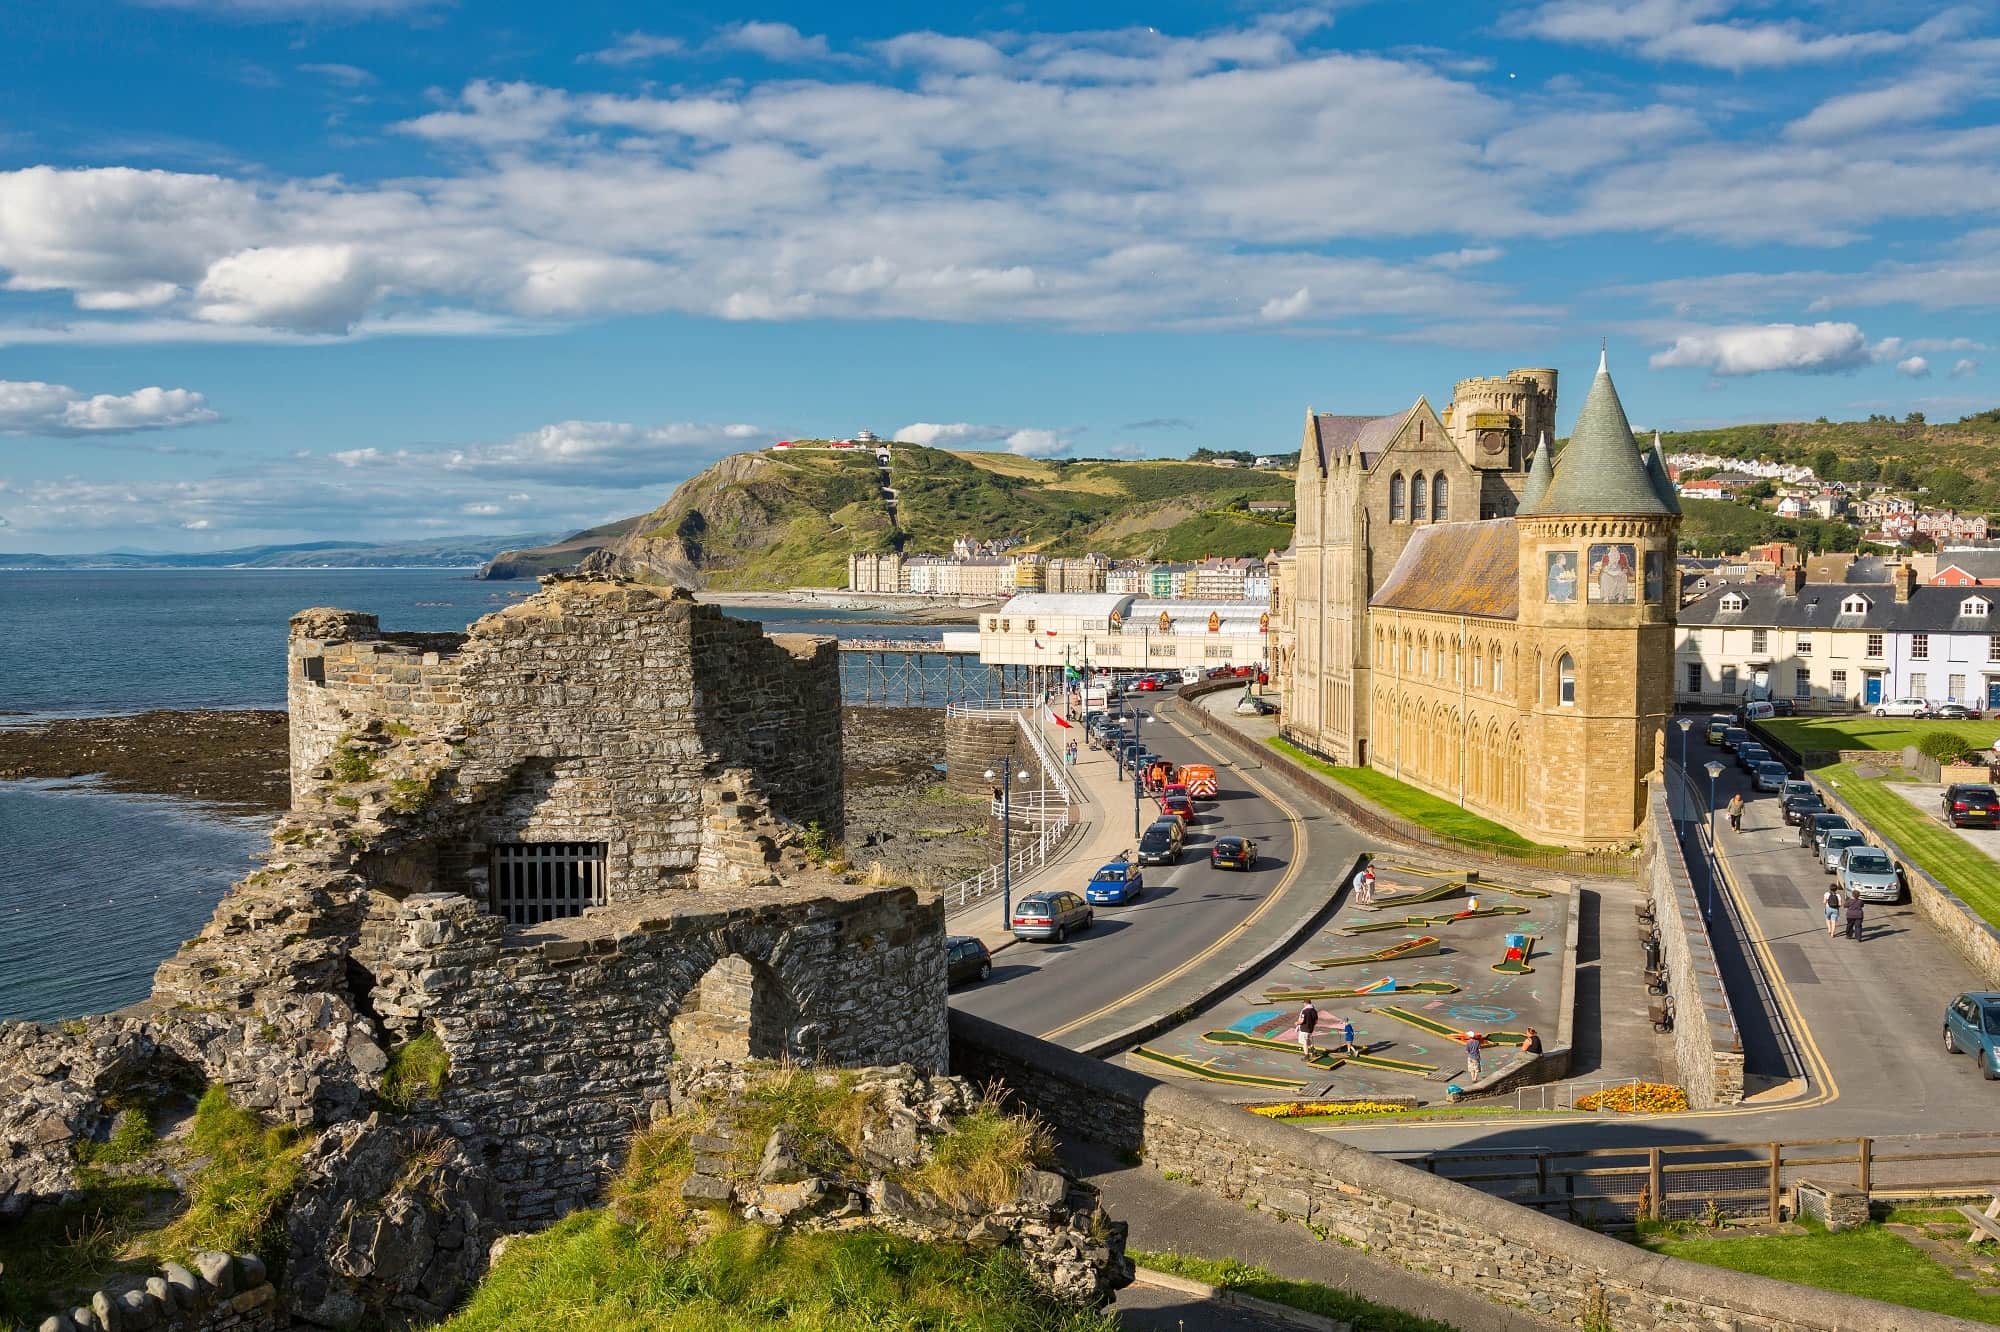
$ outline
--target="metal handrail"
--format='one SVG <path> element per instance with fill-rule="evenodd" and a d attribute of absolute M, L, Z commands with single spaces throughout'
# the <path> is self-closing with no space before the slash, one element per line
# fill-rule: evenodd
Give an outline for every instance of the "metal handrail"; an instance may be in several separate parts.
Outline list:
<path fill-rule="evenodd" d="M 1019 714 L 1023 709 L 1035 705 L 1039 700 L 1039 696 L 1019 695 L 1000 698 L 992 702 L 973 703 L 951 702 L 946 704 L 946 717 L 1000 717 L 1009 714 Z"/>
<path fill-rule="evenodd" d="M 960 911 L 990 895 L 1013 877 L 1028 873 L 1045 865 L 1073 827 L 1066 812 L 1061 818 L 1043 827 L 1033 841 L 1012 855 L 1005 870 L 997 864 L 943 890 L 942 895 L 947 915 Z"/>
<path fill-rule="evenodd" d="M 1052 752 L 1045 738 L 1041 735 L 1039 725 L 1029 720 L 1029 712 L 1017 712 L 1017 722 L 1038 757 L 1047 780 L 1071 805 L 1085 803 L 1059 757 Z M 1038 713 L 1043 709 L 1039 706 L 1033 710 Z"/>

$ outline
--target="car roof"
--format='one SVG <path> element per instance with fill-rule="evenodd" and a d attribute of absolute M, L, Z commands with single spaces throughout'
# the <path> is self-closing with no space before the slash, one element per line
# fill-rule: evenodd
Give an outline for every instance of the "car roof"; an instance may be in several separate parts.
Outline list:
<path fill-rule="evenodd" d="M 1776 767 L 1782 771 L 1786 771 L 1783 764 L 1779 761 L 1775 759 L 1768 759 L 1760 762 L 1758 766 L 1762 768 Z"/>
<path fill-rule="evenodd" d="M 2000 992 L 1965 992 L 1960 997 L 1969 999 L 1985 1005 L 2000 1005 Z"/>
<path fill-rule="evenodd" d="M 1102 874 L 1110 872 L 1122 873 L 1127 872 L 1132 868 L 1130 862 L 1121 859 L 1108 862 L 1100 866 L 1097 873 Z"/>

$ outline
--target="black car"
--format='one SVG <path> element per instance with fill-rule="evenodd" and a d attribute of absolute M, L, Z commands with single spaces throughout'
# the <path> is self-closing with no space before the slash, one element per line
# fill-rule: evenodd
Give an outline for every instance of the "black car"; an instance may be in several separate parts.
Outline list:
<path fill-rule="evenodd" d="M 1138 842 L 1137 858 L 1140 865 L 1173 865 L 1180 861 L 1183 847 L 1184 833 L 1180 819 L 1164 818 L 1154 821 L 1145 831 Z"/>
<path fill-rule="evenodd" d="M 1802 819 L 1799 824 L 1801 845 L 1819 854 L 1819 843 L 1826 833 L 1851 826 L 1846 818 L 1836 814 L 1821 812 Z"/>
<path fill-rule="evenodd" d="M 1796 705 L 1794 699 L 1784 698 L 1774 698 L 1769 700 L 1774 710 L 1774 714 L 1779 717 L 1792 717 L 1796 715 Z"/>
<path fill-rule="evenodd" d="M 1930 716 L 1935 719 L 1962 720 L 1978 719 L 1980 715 L 1979 709 L 1956 701 L 1948 701 L 1932 706 Z"/>
<path fill-rule="evenodd" d="M 992 966 L 990 952 L 980 939 L 970 936 L 948 936 L 946 940 L 948 983 L 954 985 L 969 981 L 984 981 L 990 977 Z"/>
<path fill-rule="evenodd" d="M 1960 783 L 1947 787 L 1942 797 L 1943 817 L 1954 827 L 1973 825 L 1990 828 L 2000 821 L 2000 795 L 1992 785 Z"/>
<path fill-rule="evenodd" d="M 1736 748 L 1736 765 L 1744 772 L 1753 772 L 1758 764 L 1769 760 L 1773 757 L 1765 746 L 1760 743 L 1746 741 Z"/>
<path fill-rule="evenodd" d="M 1256 866 L 1258 853 L 1254 841 L 1248 838 L 1236 836 L 1225 836 L 1216 839 L 1210 850 L 1210 863 L 1212 867 L 1222 869 L 1253 870 Z"/>
<path fill-rule="evenodd" d="M 1749 733 L 1745 728 L 1732 726 L 1724 729 L 1720 745 L 1725 749 L 1733 752 L 1742 744 L 1750 741 Z"/>
<path fill-rule="evenodd" d="M 1783 820 L 1789 825 L 1798 825 L 1805 819 L 1828 812 L 1824 799 L 1815 789 L 1805 794 L 1786 796 L 1783 801 Z"/>

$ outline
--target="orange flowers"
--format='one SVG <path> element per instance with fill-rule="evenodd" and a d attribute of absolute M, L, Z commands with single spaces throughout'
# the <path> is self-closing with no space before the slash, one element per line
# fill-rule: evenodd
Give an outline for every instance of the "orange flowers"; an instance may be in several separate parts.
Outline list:
<path fill-rule="evenodd" d="M 1624 1113 L 1671 1113 L 1688 1110 L 1689 1103 L 1686 1091 L 1678 1086 L 1652 1083 L 1639 1083 L 1611 1088 L 1576 1099 L 1575 1106 L 1578 1110 L 1603 1110 Z"/>
<path fill-rule="evenodd" d="M 1406 1105 L 1371 1101 L 1290 1101 L 1264 1105 L 1248 1107 L 1253 1114 L 1276 1119 L 1349 1116 L 1402 1113 L 1410 1109 Z"/>

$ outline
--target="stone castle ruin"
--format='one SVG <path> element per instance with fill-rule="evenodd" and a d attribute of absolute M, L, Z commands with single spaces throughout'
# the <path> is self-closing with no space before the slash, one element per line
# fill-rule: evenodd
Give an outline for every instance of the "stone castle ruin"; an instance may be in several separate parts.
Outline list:
<path fill-rule="evenodd" d="M 274 832 L 265 867 L 233 886 L 205 930 L 159 967 L 148 1003 L 55 1030 L 25 1023 L 0 1028 L 0 1211 L 75 1188 L 73 1144 L 104 1136 L 108 1102 L 165 1082 L 223 1082 L 237 1103 L 305 1127 L 340 1126 L 354 1153 L 381 1155 L 383 1134 L 449 1139 L 454 1168 L 489 1182 L 502 1228 L 539 1224 L 595 1199 L 633 1132 L 667 1104 L 676 1054 L 944 1070 L 948 1060 L 942 906 L 906 887 L 871 886 L 826 868 L 824 851 L 841 836 L 843 791 L 838 663 L 832 639 L 767 635 L 677 590 L 571 578 L 454 634 L 385 634 L 370 614 L 317 608 L 293 617 L 288 656 L 293 807 Z M 420 1038 L 443 1048 L 449 1072 L 391 1123 L 363 1130 L 397 1048 Z"/>

